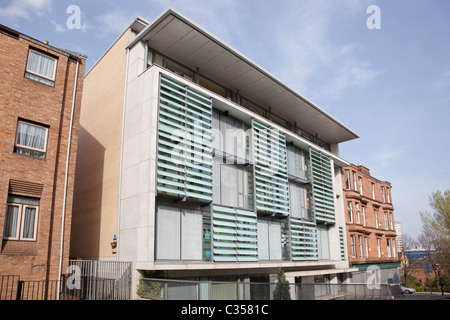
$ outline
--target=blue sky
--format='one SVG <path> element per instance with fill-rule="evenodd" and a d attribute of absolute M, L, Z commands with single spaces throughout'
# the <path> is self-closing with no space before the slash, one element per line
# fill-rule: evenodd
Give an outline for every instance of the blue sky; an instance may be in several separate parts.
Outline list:
<path fill-rule="evenodd" d="M 395 219 L 402 223 L 404 233 L 415 238 L 421 230 L 420 211 L 429 211 L 428 198 L 432 191 L 450 189 L 450 172 L 448 164 L 450 145 L 450 4 L 448 0 L 282 0 L 275 1 L 249 0 L 139 0 L 121 1 L 99 0 L 2 0 L 0 4 L 0 23 L 40 40 L 49 40 L 53 45 L 84 53 L 88 56 L 88 70 L 137 15 L 151 22 L 169 7 L 174 8 L 264 68 L 322 108 L 357 133 L 361 138 L 340 145 L 340 156 L 355 164 L 361 163 L 370 168 L 373 176 L 391 182 Z M 366 11 L 371 4 L 380 7 L 380 29 L 368 29 L 366 22 L 373 14 Z M 67 22 L 73 12 L 67 13 L 67 8 L 75 4 L 81 9 L 80 28 L 68 29 Z"/>

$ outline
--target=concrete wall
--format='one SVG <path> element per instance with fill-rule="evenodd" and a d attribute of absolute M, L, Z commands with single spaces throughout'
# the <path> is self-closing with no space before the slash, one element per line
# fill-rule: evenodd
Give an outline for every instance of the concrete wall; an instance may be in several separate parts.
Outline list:
<path fill-rule="evenodd" d="M 157 125 L 159 74 L 156 70 L 151 68 L 145 71 L 145 45 L 139 43 L 129 50 L 129 74 L 128 72 L 124 125 L 121 191 L 120 196 L 120 226 L 118 248 L 120 260 L 152 262 L 154 258 L 155 199 L 156 191 L 156 183 Z"/>
<path fill-rule="evenodd" d="M 77 168 L 75 182 L 73 228 L 70 253 L 72 258 L 91 258 L 95 257 L 106 258 L 114 258 L 115 254 L 111 246 L 114 236 L 117 232 L 119 181 L 121 142 L 124 94 L 126 70 L 126 45 L 131 39 L 132 33 L 129 28 L 105 54 L 90 71 L 85 78 L 85 89 L 83 93 L 83 98 L 80 123 L 79 147 L 77 157 Z"/>

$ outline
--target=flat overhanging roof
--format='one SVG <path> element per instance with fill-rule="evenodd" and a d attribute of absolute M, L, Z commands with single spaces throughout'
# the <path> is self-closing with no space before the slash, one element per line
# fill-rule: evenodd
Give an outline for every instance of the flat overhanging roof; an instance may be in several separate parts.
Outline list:
<path fill-rule="evenodd" d="M 328 143 L 338 143 L 358 138 L 359 136 L 323 110 L 292 89 L 265 70 L 188 19 L 172 9 L 168 9 L 157 19 L 146 27 L 128 44 L 128 48 L 133 47 L 138 41 L 147 41 L 150 47 L 168 57 L 194 70 L 198 69 L 202 75 L 232 90 L 238 91 L 241 96 L 265 108 L 270 108 L 274 114 L 293 123 L 297 123 L 297 126 Z"/>

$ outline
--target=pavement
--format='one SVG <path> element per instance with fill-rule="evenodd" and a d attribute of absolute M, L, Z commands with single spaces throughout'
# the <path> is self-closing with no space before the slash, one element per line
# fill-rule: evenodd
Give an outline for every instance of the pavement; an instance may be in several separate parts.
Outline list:
<path fill-rule="evenodd" d="M 417 293 L 409 294 L 405 294 L 395 298 L 395 300 L 450 300 L 450 293 L 444 293 L 444 295 L 443 296 L 441 292 L 431 292 L 433 293 L 427 292 L 415 292 Z"/>

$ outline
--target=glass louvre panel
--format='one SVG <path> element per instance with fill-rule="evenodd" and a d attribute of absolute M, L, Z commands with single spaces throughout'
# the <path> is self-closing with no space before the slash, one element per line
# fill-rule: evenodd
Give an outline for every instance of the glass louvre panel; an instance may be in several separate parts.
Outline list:
<path fill-rule="evenodd" d="M 329 222 L 334 223 L 335 221 L 333 187 L 331 165 L 330 157 L 312 148 L 310 148 L 313 183 L 313 190 L 314 204 L 316 220 L 320 222 Z"/>
<path fill-rule="evenodd" d="M 159 194 L 165 194 L 182 198 L 186 197 L 203 202 L 212 202 L 212 167 L 211 146 L 212 140 L 211 135 L 212 121 L 211 117 L 212 109 L 211 97 L 205 96 L 178 82 L 162 74 L 160 80 L 160 92 L 159 109 L 157 189 Z"/>
<path fill-rule="evenodd" d="M 291 237 L 292 259 L 293 261 L 306 260 L 318 260 L 318 253 L 317 240 L 316 225 L 315 223 L 303 220 L 294 219 L 290 218 L 291 230 Z"/>
<path fill-rule="evenodd" d="M 254 169 L 255 175 L 256 207 L 259 212 L 270 214 L 275 214 L 285 216 L 289 216 L 289 189 L 287 175 L 286 143 L 284 134 L 272 127 L 253 119 L 252 124 L 254 140 L 253 143 L 255 163 Z"/>
<path fill-rule="evenodd" d="M 214 261 L 257 261 L 257 229 L 256 214 L 251 211 L 214 205 L 213 208 L 213 245 Z"/>

